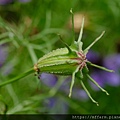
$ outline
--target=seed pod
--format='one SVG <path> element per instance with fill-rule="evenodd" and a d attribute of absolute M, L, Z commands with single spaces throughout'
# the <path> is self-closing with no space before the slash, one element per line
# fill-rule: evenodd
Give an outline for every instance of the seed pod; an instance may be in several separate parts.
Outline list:
<path fill-rule="evenodd" d="M 87 65 L 89 65 L 105 70 L 109 72 L 114 72 L 111 70 L 109 70 L 103 67 L 93 64 L 86 59 L 86 54 L 87 54 L 89 49 L 102 37 L 105 32 L 105 31 L 102 32 L 100 36 L 95 39 L 85 50 L 82 50 L 82 46 L 83 44 L 81 40 L 82 38 L 84 22 L 84 17 L 82 23 L 82 24 L 78 40 L 77 42 L 75 41 L 72 42 L 71 46 L 69 46 L 65 43 L 63 44 L 67 47 L 54 50 L 51 52 L 45 55 L 38 60 L 37 64 L 34 65 L 34 69 L 37 73 L 38 74 L 44 72 L 60 75 L 72 75 L 72 79 L 70 88 L 69 97 L 71 97 L 73 85 L 74 85 L 75 77 L 76 77 L 81 80 L 80 81 L 82 86 L 92 101 L 98 105 L 98 101 L 97 103 L 91 96 L 89 92 L 85 86 L 83 82 L 83 78 L 85 74 L 94 84 L 95 84 L 104 92 L 108 95 L 109 95 L 107 91 L 100 87 L 88 74 L 88 70 Z M 73 14 L 71 9 L 72 17 L 73 19 Z M 73 25 L 73 30 L 74 28 L 74 24 Z M 74 21 L 72 22 L 73 24 L 74 22 Z"/>
<path fill-rule="evenodd" d="M 62 49 L 58 49 L 51 52 L 47 54 L 38 60 L 38 62 L 36 66 L 38 67 L 37 69 L 36 67 L 36 71 L 38 71 L 38 68 L 40 69 L 40 72 L 44 72 L 53 73 L 61 75 L 70 75 L 76 70 L 77 66 L 81 66 L 78 68 L 81 69 L 85 66 L 86 62 L 86 57 L 82 54 L 84 53 L 80 52 L 77 53 L 73 51 L 70 53 L 67 48 L 60 48 Z"/>

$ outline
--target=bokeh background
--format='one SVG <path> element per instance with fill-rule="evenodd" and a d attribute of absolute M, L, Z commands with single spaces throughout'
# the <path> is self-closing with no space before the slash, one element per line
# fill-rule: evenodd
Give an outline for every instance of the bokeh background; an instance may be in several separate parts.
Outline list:
<path fill-rule="evenodd" d="M 99 107 L 92 103 L 81 86 L 79 80 L 76 79 L 71 99 L 68 96 L 69 88 L 71 80 L 71 76 L 58 76 L 50 74 L 44 73 L 40 74 L 40 79 L 34 76 L 34 73 L 13 83 L 0 87 L 0 113 L 3 114 L 5 113 L 10 114 L 41 114 L 45 113 L 58 114 L 73 114 L 71 113 L 80 114 L 120 114 L 120 105 L 119 107 L 120 99 L 120 0 L 52 0 L 0 0 L 0 83 L 11 79 L 23 73 L 33 67 L 34 65 L 40 57 L 54 49 L 64 47 L 63 42 L 62 44 L 57 35 L 59 33 L 67 44 L 70 44 L 72 40 L 71 19 L 70 9 L 73 8 L 76 40 L 77 40 L 82 18 L 84 15 L 85 19 L 84 33 L 82 40 L 84 44 L 83 48 L 85 48 L 97 37 L 105 30 L 106 32 L 99 42 L 96 43 L 89 52 L 87 56 L 88 60 L 96 64 L 104 66 L 115 71 L 115 73 L 108 73 L 89 66 L 90 74 L 102 87 L 108 91 L 110 95 L 108 96 L 102 92 L 86 78 L 84 82 L 89 90 L 94 99 L 99 102 L 100 106 Z"/>

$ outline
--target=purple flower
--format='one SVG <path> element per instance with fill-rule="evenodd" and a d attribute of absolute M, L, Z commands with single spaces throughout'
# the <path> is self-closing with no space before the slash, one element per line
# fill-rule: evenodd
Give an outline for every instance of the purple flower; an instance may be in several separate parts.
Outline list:
<path fill-rule="evenodd" d="M 84 101 L 88 100 L 88 96 L 84 90 L 77 88 L 73 88 L 72 94 L 73 92 L 72 97 L 74 99 L 75 99 L 79 100 Z M 71 82 L 71 76 L 69 77 L 67 77 L 62 84 L 60 88 L 60 90 L 64 92 L 65 92 L 68 96 Z"/>
<path fill-rule="evenodd" d="M 104 79 L 106 82 L 106 84 L 113 86 L 119 86 L 120 84 L 120 75 L 118 73 L 114 73 L 104 72 Z"/>
<path fill-rule="evenodd" d="M 90 50 L 87 54 L 86 56 L 87 60 L 93 63 L 95 63 L 99 62 L 100 58 L 99 54 L 97 52 Z"/>
<path fill-rule="evenodd" d="M 27 3 L 25 2 L 30 2 L 32 0 L 17 0 L 20 2 Z"/>
<path fill-rule="evenodd" d="M 46 107 L 47 107 L 47 111 L 49 111 L 49 113 L 56 114 L 67 114 L 68 112 L 68 105 L 64 102 L 66 101 L 64 101 L 60 98 L 53 97 L 48 99 L 47 98 L 44 102 Z"/>
<path fill-rule="evenodd" d="M 53 96 L 52 98 L 47 99 L 47 101 L 46 101 L 49 108 L 50 106 L 50 108 L 54 107 L 56 100 Z"/>
<path fill-rule="evenodd" d="M 106 78 L 104 76 L 106 72 L 99 70 L 98 71 L 92 72 L 90 76 L 102 87 L 104 87 L 106 83 L 107 82 L 103 79 Z M 94 83 L 90 81 L 90 84 L 94 90 L 99 90 L 99 89 Z"/>
<path fill-rule="evenodd" d="M 115 70 L 116 71 L 120 70 L 120 54 L 112 54 L 114 55 L 110 55 L 106 57 L 105 58 L 103 62 L 103 65 L 108 68 L 111 69 Z"/>
<path fill-rule="evenodd" d="M 93 72 L 91 75 L 91 76 L 101 87 L 105 87 L 105 85 L 115 86 L 119 86 L 120 84 L 120 75 L 117 73 L 111 73 L 104 71 L 100 71 L 96 72 Z M 99 89 L 94 83 L 90 82 L 91 85 L 94 90 L 99 90 Z"/>
<path fill-rule="evenodd" d="M 4 67 L 2 70 L 2 74 L 5 76 L 9 75 L 13 70 L 13 64 L 11 63 L 9 63 L 5 66 Z"/>
<path fill-rule="evenodd" d="M 115 86 L 119 86 L 120 84 L 120 54 L 112 54 L 114 55 L 110 55 L 106 57 L 105 58 L 103 61 L 103 65 L 106 67 L 115 71 L 115 73 L 109 73 L 105 72 L 105 79 L 108 85 Z"/>
<path fill-rule="evenodd" d="M 112 55 L 106 56 L 103 60 L 103 64 L 102 62 L 103 66 L 105 66 L 107 68 L 115 71 L 115 73 L 110 73 L 105 71 L 97 70 L 91 73 L 91 77 L 102 87 L 105 87 L 105 85 L 118 86 L 120 85 L 120 54 L 114 54 Z M 95 83 L 90 82 L 91 85 L 94 90 L 99 90 L 99 88 L 95 85 L 93 84 Z"/>
<path fill-rule="evenodd" d="M 13 2 L 13 0 L 0 0 L 0 5 L 5 5 Z"/>
<path fill-rule="evenodd" d="M 3 45 L 0 45 L 0 66 L 1 68 L 7 58 L 8 54 L 7 50 L 7 46 Z"/>
<path fill-rule="evenodd" d="M 42 73 L 39 77 L 44 84 L 50 87 L 52 87 L 56 84 L 58 79 L 57 76 L 56 76 L 52 74 L 46 73 Z"/>
<path fill-rule="evenodd" d="M 59 90 L 65 92 L 68 96 L 70 87 L 71 80 L 71 76 L 69 77 L 67 77 L 63 82 L 59 89 Z"/>
<path fill-rule="evenodd" d="M 0 0 L 0 5 L 6 5 L 11 3 L 15 1 L 18 1 L 24 3 L 32 1 L 30 0 Z"/>
<path fill-rule="evenodd" d="M 73 95 L 71 96 L 75 99 L 82 101 L 87 101 L 88 100 L 88 96 L 84 90 L 78 88 L 74 88 L 73 91 Z"/>

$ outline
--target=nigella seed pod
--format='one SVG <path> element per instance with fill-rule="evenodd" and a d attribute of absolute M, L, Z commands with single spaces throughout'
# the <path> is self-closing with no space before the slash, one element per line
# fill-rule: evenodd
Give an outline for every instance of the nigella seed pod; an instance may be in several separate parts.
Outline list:
<path fill-rule="evenodd" d="M 71 97 L 73 85 L 74 85 L 75 77 L 79 79 L 81 83 L 82 86 L 92 101 L 98 105 L 98 104 L 99 103 L 94 100 L 85 86 L 83 82 L 83 79 L 84 75 L 86 76 L 96 85 L 104 92 L 108 95 L 109 95 L 108 92 L 98 85 L 99 84 L 88 75 L 88 70 L 87 65 L 90 65 L 104 70 L 109 72 L 113 72 L 113 70 L 110 70 L 105 68 L 101 66 L 96 65 L 90 62 L 86 59 L 86 54 L 87 54 L 89 49 L 102 37 L 105 32 L 105 31 L 102 32 L 100 36 L 95 39 L 85 50 L 82 50 L 82 46 L 83 44 L 81 40 L 82 38 L 84 22 L 84 17 L 82 23 L 82 24 L 78 40 L 77 42 L 73 40 L 73 41 L 69 47 L 66 43 L 65 43 L 62 41 L 65 45 L 67 47 L 54 50 L 51 52 L 45 55 L 38 60 L 37 64 L 34 65 L 34 70 L 35 70 L 37 74 L 44 72 L 60 75 L 72 75 L 72 79 L 70 87 L 69 97 Z M 73 13 L 71 9 L 72 16 L 73 32 L 73 37 L 74 35 L 74 28 Z"/>

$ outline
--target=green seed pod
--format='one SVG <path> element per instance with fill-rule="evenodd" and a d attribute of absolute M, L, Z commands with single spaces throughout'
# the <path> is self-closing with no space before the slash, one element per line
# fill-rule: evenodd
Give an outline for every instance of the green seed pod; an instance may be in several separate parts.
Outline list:
<path fill-rule="evenodd" d="M 58 49 L 51 52 L 47 54 L 38 60 L 37 66 L 40 70 L 40 72 L 44 72 L 53 73 L 61 75 L 70 75 L 76 70 L 77 66 L 80 66 L 79 69 L 82 69 L 86 63 L 86 57 L 82 55 L 84 54 L 81 52 L 76 53 L 73 51 L 70 52 L 67 48 L 60 48 L 62 49 Z"/>
<path fill-rule="evenodd" d="M 97 103 L 91 96 L 89 92 L 85 86 L 82 79 L 83 79 L 84 75 L 85 75 L 95 84 L 104 92 L 108 95 L 108 92 L 106 91 L 97 84 L 88 74 L 88 70 L 87 65 L 91 65 L 98 68 L 105 70 L 109 72 L 114 72 L 111 70 L 109 70 L 103 67 L 93 64 L 86 59 L 86 54 L 87 54 L 89 49 L 102 37 L 105 32 L 103 31 L 100 36 L 95 39 L 85 50 L 82 50 L 82 47 L 83 43 L 81 42 L 83 31 L 84 21 L 84 17 L 82 23 L 82 24 L 78 40 L 77 42 L 75 41 L 74 40 L 70 47 L 65 43 L 63 44 L 67 47 L 54 50 L 51 52 L 45 55 L 38 60 L 37 64 L 34 65 L 34 69 L 37 73 L 38 74 L 44 72 L 60 75 L 72 75 L 72 79 L 70 88 L 69 97 L 71 97 L 73 85 L 74 85 L 75 78 L 76 76 L 79 80 L 80 78 L 81 84 L 82 86 L 92 101 L 98 105 L 98 101 Z M 72 17 L 73 19 L 73 14 L 71 9 Z M 73 27 L 74 29 L 74 25 L 73 23 Z M 74 23 L 74 21 L 71 22 Z M 74 32 L 73 33 L 74 35 Z"/>

